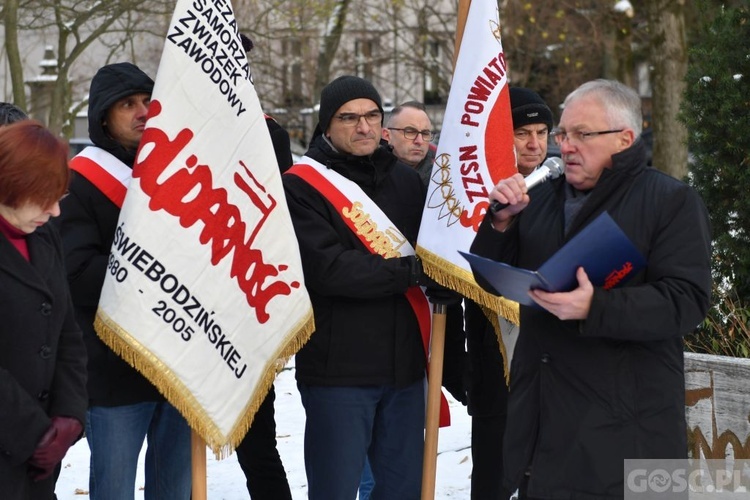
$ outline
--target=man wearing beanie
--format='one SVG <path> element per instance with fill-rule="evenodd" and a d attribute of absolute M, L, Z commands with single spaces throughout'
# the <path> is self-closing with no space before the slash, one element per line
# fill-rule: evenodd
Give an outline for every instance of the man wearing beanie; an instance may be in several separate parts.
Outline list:
<path fill-rule="evenodd" d="M 502 446 L 507 414 L 508 389 L 506 384 L 504 362 L 494 327 L 487 319 L 480 306 L 467 299 L 465 307 L 465 323 L 470 369 L 468 393 L 468 410 L 472 418 L 472 457 L 471 500 L 493 500 L 503 498 L 502 476 L 503 464 Z M 534 171 L 546 159 L 548 134 L 552 127 L 552 112 L 538 94 L 528 88 L 510 87 L 511 112 L 514 130 L 514 143 L 518 170 L 524 177 Z M 517 326 L 501 320 L 501 328 L 517 329 L 512 335 L 518 335 Z"/>
<path fill-rule="evenodd" d="M 369 81 L 353 76 L 341 76 L 321 90 L 319 121 L 306 156 L 283 176 L 285 190 L 300 249 L 306 284 L 313 306 L 316 329 L 308 343 L 296 354 L 296 377 L 306 415 L 305 460 L 310 500 L 353 500 L 356 496 L 365 460 L 368 456 L 376 484 L 371 499 L 416 499 L 420 498 L 425 408 L 424 385 L 426 361 L 417 313 L 424 312 L 418 285 L 425 282 L 419 261 L 413 256 L 426 190 L 416 170 L 398 161 L 381 139 L 383 112 L 380 95 Z"/>
<path fill-rule="evenodd" d="M 146 435 L 148 439 L 145 464 L 145 499 L 189 500 L 191 493 L 191 471 L 190 430 L 184 418 L 172 407 L 149 381 L 116 354 L 99 339 L 94 329 L 94 320 L 122 202 L 129 183 L 138 146 L 145 127 L 154 81 L 135 65 L 128 63 L 117 63 L 102 67 L 93 78 L 90 86 L 88 115 L 90 140 L 94 143 L 71 160 L 71 169 L 75 171 L 69 190 L 71 194 L 61 202 L 60 228 L 65 252 L 68 278 L 77 318 L 87 346 L 89 408 L 87 412 L 85 433 L 91 452 L 89 482 L 91 500 L 133 500 L 135 493 L 135 481 L 138 457 Z"/>
<path fill-rule="evenodd" d="M 548 135 L 553 126 L 552 111 L 536 92 L 529 89 L 518 87 L 510 87 L 510 94 L 511 109 L 514 131 L 514 143 L 516 151 L 518 171 L 525 177 L 536 169 L 544 160 L 546 156 Z"/>

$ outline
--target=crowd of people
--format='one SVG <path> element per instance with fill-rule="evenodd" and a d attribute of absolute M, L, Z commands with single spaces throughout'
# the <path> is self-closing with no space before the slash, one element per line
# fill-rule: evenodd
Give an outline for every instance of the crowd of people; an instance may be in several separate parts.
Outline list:
<path fill-rule="evenodd" d="M 556 129 L 551 108 L 531 89 L 510 87 L 517 174 L 498 182 L 488 197 L 505 207 L 486 214 L 471 248 L 472 253 L 533 270 L 601 213 L 607 211 L 644 255 L 649 264 L 623 287 L 608 290 L 591 284 L 583 266 L 577 270 L 577 288 L 566 293 L 530 292 L 536 306 L 520 306 L 520 325 L 502 324 L 518 337 L 507 386 L 497 331 L 481 306 L 439 285 L 426 274 L 414 250 L 434 161 L 433 126 L 423 104 L 409 100 L 386 114 L 379 91 L 366 79 L 345 74 L 322 88 L 317 124 L 304 157 L 292 165 L 288 133 L 268 116 L 317 330 L 296 355 L 296 379 L 305 413 L 304 458 L 310 500 L 407 500 L 420 498 L 424 449 L 426 352 L 423 326 L 417 319 L 432 302 L 448 306 L 443 387 L 472 414 L 472 500 L 581 498 L 622 498 L 624 459 L 687 457 L 682 340 L 705 317 L 710 301 L 710 229 L 705 205 L 690 187 L 646 165 L 640 99 L 633 90 L 613 80 L 584 83 L 567 97 Z M 145 498 L 178 500 L 191 498 L 190 429 L 183 417 L 149 381 L 98 338 L 93 323 L 123 198 L 145 125 L 154 81 L 132 63 L 114 63 L 100 68 L 90 83 L 88 118 L 91 146 L 68 162 L 66 144 L 10 103 L 0 105 L 0 304 L 5 318 L 0 336 L 0 488 L 7 499 L 51 499 L 65 451 L 84 435 L 91 451 L 89 495 L 92 500 L 133 499 L 138 454 L 146 440 Z M 278 451 L 271 390 L 237 452 L 251 498 L 277 500 L 292 498 Z M 354 199 L 379 227 L 388 227 L 403 243 L 394 254 L 359 234 L 344 219 Z M 545 161 L 550 136 L 559 144 L 566 175 L 530 189 L 523 180 Z M 476 281 L 492 294 L 497 292 L 477 274 Z"/>

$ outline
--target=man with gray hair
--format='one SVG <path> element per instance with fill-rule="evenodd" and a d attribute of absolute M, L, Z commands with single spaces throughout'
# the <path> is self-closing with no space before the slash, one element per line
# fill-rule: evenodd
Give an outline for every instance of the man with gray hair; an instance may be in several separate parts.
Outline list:
<path fill-rule="evenodd" d="M 520 173 L 498 183 L 489 196 L 508 207 L 486 216 L 472 245 L 471 252 L 527 269 L 536 269 L 569 240 L 601 214 L 607 212 L 647 260 L 647 266 L 621 287 L 607 289 L 590 283 L 585 265 L 577 269 L 577 287 L 569 292 L 553 293 L 535 289 L 529 293 L 536 306 L 520 306 L 521 329 L 511 366 L 507 424 L 503 446 L 504 485 L 508 492 L 520 488 L 520 498 L 623 498 L 625 459 L 687 458 L 683 353 L 683 338 L 705 318 L 710 302 L 711 287 L 709 218 L 699 194 L 685 184 L 647 165 L 645 145 L 640 137 L 642 124 L 640 97 L 631 89 L 616 81 L 596 80 L 584 84 L 567 96 L 558 129 L 552 131 L 566 165 L 565 175 L 528 190 Z M 494 289 L 475 273 L 478 282 L 490 292 Z"/>

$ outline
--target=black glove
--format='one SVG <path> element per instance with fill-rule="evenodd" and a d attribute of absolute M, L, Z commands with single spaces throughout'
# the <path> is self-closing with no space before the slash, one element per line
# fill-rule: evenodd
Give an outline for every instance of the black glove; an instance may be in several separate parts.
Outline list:
<path fill-rule="evenodd" d="M 462 299 L 462 296 L 443 286 L 438 283 L 425 273 L 423 269 L 421 259 L 415 256 L 407 256 L 410 267 L 410 275 L 409 286 L 420 286 L 425 287 L 427 296 L 433 304 L 451 305 L 459 303 Z"/>
<path fill-rule="evenodd" d="M 434 284 L 427 287 L 425 292 L 429 300 L 432 304 L 439 304 L 448 306 L 458 304 L 462 301 L 462 296 L 456 292 L 450 289 L 433 282 Z"/>

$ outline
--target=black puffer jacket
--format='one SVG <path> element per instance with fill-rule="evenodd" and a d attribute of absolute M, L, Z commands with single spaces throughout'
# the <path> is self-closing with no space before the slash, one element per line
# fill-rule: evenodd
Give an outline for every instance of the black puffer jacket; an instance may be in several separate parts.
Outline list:
<path fill-rule="evenodd" d="M 61 215 L 57 220 L 63 240 L 69 282 L 77 320 L 83 332 L 88 354 L 88 386 L 90 406 L 117 406 L 149 401 L 163 401 L 163 397 L 148 380 L 124 361 L 100 340 L 95 331 L 93 325 L 120 209 L 87 179 L 74 173 L 70 188 L 70 195 L 61 202 Z M 102 123 L 108 108 L 122 97 L 142 92 L 150 93 L 154 82 L 133 64 L 120 63 L 102 68 L 92 82 L 90 93 L 89 116 L 89 131 L 92 142 L 132 167 L 136 151 L 124 148 L 107 135 Z"/>
<path fill-rule="evenodd" d="M 535 498 L 574 499 L 623 498 L 623 459 L 687 457 L 682 336 L 691 332 L 704 317 L 709 306 L 711 287 L 710 258 L 710 230 L 706 208 L 694 189 L 646 165 L 645 149 L 641 141 L 613 156 L 613 168 L 605 169 L 569 230 L 564 236 L 564 178 L 542 184 L 530 191 L 531 202 L 504 234 L 493 230 L 485 219 L 471 248 L 472 252 L 529 269 L 535 269 L 605 209 L 646 257 L 647 267 L 621 287 L 607 291 L 596 287 L 586 321 L 562 321 L 541 308 L 521 306 L 521 330 L 512 361 L 507 424 L 504 443 L 504 485 L 513 492 L 529 466 L 531 470 L 528 495 Z"/>
<path fill-rule="evenodd" d="M 298 176 L 288 173 L 283 176 L 285 192 L 300 247 L 306 287 L 312 297 L 316 328 L 309 342 L 296 354 L 296 376 L 299 381 L 313 385 L 336 385 L 340 386 L 393 384 L 403 387 L 424 377 L 425 359 L 416 318 L 404 294 L 410 282 L 410 264 L 405 257 L 388 259 L 370 253 L 345 224 L 334 208 L 319 192 Z M 401 163 L 384 147 L 380 146 L 371 157 L 355 157 L 335 153 L 321 135 L 316 135 L 307 155 L 358 184 L 382 210 L 412 244 L 416 243 L 426 191 L 416 171 Z"/>

